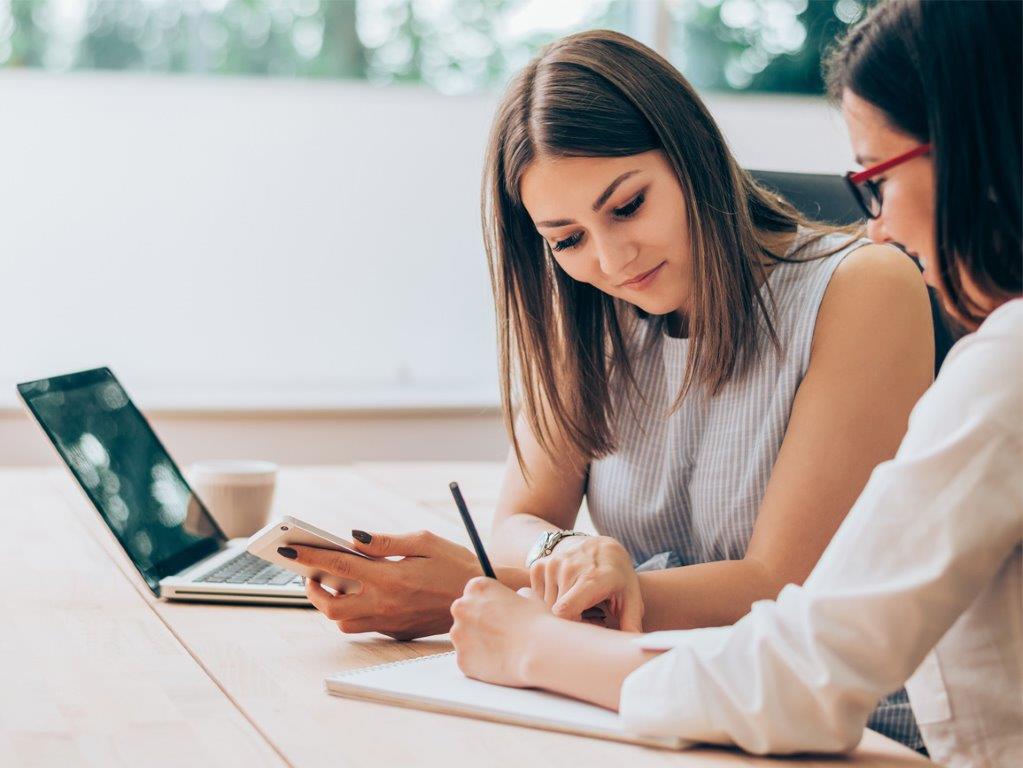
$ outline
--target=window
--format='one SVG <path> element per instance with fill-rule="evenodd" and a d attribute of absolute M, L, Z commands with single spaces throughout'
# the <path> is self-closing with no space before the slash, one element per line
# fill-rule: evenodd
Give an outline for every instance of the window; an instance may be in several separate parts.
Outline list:
<path fill-rule="evenodd" d="M 870 0 L 405 0 L 0 0 L 0 65 L 64 71 L 78 69 L 129 70 L 210 74 L 362 79 L 375 83 L 422 82 L 444 93 L 464 93 L 496 87 L 547 42 L 581 28 L 607 27 L 629 33 L 665 52 L 699 88 L 716 90 L 820 93 L 820 51 L 843 27 L 860 19 Z"/>
<path fill-rule="evenodd" d="M 498 393 L 491 294 L 479 230 L 479 178 L 486 139 L 501 83 L 544 43 L 577 29 L 612 26 L 665 51 L 703 90 L 819 92 L 818 49 L 864 9 L 856 0 L 810 3 L 791 0 L 40 0 L 0 0 L 0 76 L 4 91 L 0 146 L 6 149 L 0 205 L 5 215 L 0 327 L 20 330 L 5 336 L 0 383 L 109 364 L 148 407 L 301 408 L 494 405 Z M 740 161 L 750 167 L 818 172 L 844 170 L 852 160 L 840 121 L 820 99 L 745 98 L 713 93 L 708 100 Z M 13 404 L 13 387 L 0 388 L 0 410 Z"/>

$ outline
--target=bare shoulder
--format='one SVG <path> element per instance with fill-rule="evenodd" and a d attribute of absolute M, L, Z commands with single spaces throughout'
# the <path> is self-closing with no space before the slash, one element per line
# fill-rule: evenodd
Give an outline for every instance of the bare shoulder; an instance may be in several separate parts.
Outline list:
<path fill-rule="evenodd" d="M 894 247 L 880 244 L 869 244 L 858 248 L 849 253 L 835 270 L 824 298 L 825 303 L 843 303 L 851 300 L 866 301 L 873 305 L 897 298 L 919 303 L 928 301 L 925 283 L 919 269 L 909 257 Z"/>
<path fill-rule="evenodd" d="M 848 254 L 834 272 L 820 307 L 814 337 L 815 349 L 823 342 L 841 345 L 869 343 L 879 345 L 890 344 L 899 347 L 908 342 L 922 354 L 933 354 L 933 330 L 926 284 L 918 268 L 908 256 L 891 246 L 872 244 L 860 247 Z"/>

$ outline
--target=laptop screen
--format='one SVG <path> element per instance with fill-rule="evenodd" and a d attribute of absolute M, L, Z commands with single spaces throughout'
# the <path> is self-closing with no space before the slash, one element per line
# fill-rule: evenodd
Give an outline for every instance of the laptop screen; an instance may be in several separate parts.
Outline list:
<path fill-rule="evenodd" d="M 148 423 L 109 369 L 102 368 L 18 385 L 19 392 L 102 517 L 155 594 L 161 577 L 177 572 L 221 548 L 226 538 L 195 495 Z"/>

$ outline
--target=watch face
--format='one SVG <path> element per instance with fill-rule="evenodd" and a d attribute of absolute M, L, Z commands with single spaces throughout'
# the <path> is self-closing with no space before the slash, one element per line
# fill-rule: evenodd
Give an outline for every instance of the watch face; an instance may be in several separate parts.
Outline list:
<path fill-rule="evenodd" d="M 537 539 L 531 548 L 527 556 L 527 567 L 532 565 L 533 562 L 547 554 L 548 543 L 555 532 L 543 532 Z"/>

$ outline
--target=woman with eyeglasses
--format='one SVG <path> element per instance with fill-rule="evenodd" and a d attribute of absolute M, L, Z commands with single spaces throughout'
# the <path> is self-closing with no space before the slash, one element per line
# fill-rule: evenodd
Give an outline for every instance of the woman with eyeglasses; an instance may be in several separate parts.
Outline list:
<path fill-rule="evenodd" d="M 935 382 L 915 407 L 897 456 L 878 467 L 804 585 L 787 585 L 775 600 L 755 603 L 749 614 L 731 626 L 635 635 L 559 620 L 546 611 L 542 597 L 525 590 L 519 595 L 491 579 L 473 579 L 453 608 L 452 636 L 461 668 L 470 676 L 507 685 L 546 688 L 615 709 L 637 731 L 738 745 L 751 752 L 845 751 L 855 746 L 877 701 L 904 683 L 928 752 L 939 764 L 957 766 L 1023 765 L 1023 303 L 1021 295 L 1021 5 L 1015 2 L 928 2 L 893 0 L 876 7 L 840 44 L 828 65 L 832 93 L 839 99 L 857 157 L 867 168 L 848 177 L 876 240 L 897 242 L 919 258 L 950 314 L 973 333 L 957 342 Z"/>

